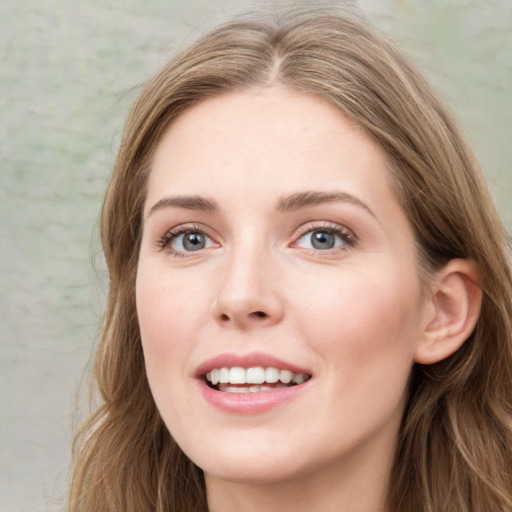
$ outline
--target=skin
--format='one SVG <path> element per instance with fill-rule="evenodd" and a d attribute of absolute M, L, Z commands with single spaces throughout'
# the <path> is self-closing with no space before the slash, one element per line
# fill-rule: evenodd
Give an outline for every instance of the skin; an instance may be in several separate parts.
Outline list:
<path fill-rule="evenodd" d="M 204 470 L 210 511 L 265 510 L 382 512 L 411 368 L 435 312 L 421 284 L 412 228 L 393 191 L 383 152 L 363 132 L 323 100 L 277 87 L 231 93 L 198 103 L 174 122 L 158 145 L 149 179 L 136 288 L 137 308 L 148 377 L 155 401 L 170 432 L 187 455 Z M 313 377 L 295 398 L 256 414 L 235 414 L 219 410 L 207 402 L 199 391 L 196 369 L 203 361 L 224 353 L 247 354 L 258 350 L 307 369 Z M 308 191 L 342 194 L 338 199 L 290 208 L 275 208 L 283 197 Z M 207 234 L 205 248 L 195 251 L 187 250 L 180 235 L 168 232 L 180 226 Z M 333 249 L 314 248 L 310 234 L 341 229 Z M 198 204 L 164 204 L 170 196 L 199 196 L 216 205 L 215 209 L 197 208 Z"/>

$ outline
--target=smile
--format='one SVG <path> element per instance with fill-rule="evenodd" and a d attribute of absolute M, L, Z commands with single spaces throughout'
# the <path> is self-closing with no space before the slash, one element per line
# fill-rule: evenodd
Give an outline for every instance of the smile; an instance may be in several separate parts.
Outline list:
<path fill-rule="evenodd" d="M 295 373 L 286 369 L 280 369 L 276 367 L 264 367 L 259 366 L 250 368 L 236 367 L 228 367 L 214 368 L 204 376 L 209 387 L 221 391 L 229 393 L 254 393 L 268 391 L 272 391 L 276 389 L 285 388 L 301 384 L 310 379 L 311 375 L 304 373 Z"/>

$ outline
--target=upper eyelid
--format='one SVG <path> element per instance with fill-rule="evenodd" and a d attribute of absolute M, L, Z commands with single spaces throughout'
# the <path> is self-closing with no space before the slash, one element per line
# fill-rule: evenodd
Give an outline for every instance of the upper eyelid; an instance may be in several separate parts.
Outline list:
<path fill-rule="evenodd" d="M 175 226 L 170 228 L 165 231 L 164 236 L 175 234 L 179 234 L 191 232 L 199 232 L 204 233 L 208 235 L 210 231 L 208 228 L 201 223 L 195 222 L 187 222 L 181 223 Z"/>
<path fill-rule="evenodd" d="M 335 234 L 343 239 L 345 243 L 344 242 L 343 250 L 354 247 L 359 244 L 359 239 L 354 231 L 342 224 L 328 221 L 311 221 L 302 225 L 297 229 L 289 246 L 292 248 L 297 248 L 300 241 L 307 233 L 318 231 L 327 231 Z M 337 249 L 332 249 L 318 252 L 326 255 Z M 311 249 L 303 249 L 308 251 Z M 315 253 L 318 250 L 314 249 Z M 342 248 L 338 248 L 339 251 Z"/>
<path fill-rule="evenodd" d="M 356 239 L 357 237 L 352 229 L 349 228 L 342 224 L 329 221 L 323 220 L 321 221 L 310 221 L 302 225 L 295 230 L 293 237 L 297 238 L 311 231 L 326 229 L 325 230 L 339 231 L 348 234 Z"/>
<path fill-rule="evenodd" d="M 215 242 L 215 238 L 206 227 L 198 223 L 183 223 L 175 226 L 166 230 L 162 235 L 158 236 L 155 245 L 159 248 L 163 249 L 168 247 L 171 241 L 175 238 L 184 234 L 198 232 L 204 234 Z"/>

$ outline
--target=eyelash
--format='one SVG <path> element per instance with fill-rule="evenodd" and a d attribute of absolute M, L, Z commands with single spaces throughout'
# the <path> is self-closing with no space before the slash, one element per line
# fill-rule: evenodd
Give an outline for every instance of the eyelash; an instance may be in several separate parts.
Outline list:
<path fill-rule="evenodd" d="M 347 250 L 347 249 L 355 246 L 357 242 L 357 238 L 352 231 L 340 225 L 324 221 L 320 223 L 313 221 L 300 227 L 298 231 L 294 236 L 295 241 L 293 242 L 292 246 L 297 244 L 302 237 L 309 233 L 318 232 L 322 232 L 339 236 L 345 246 L 332 249 L 324 250 L 323 251 L 316 249 L 305 249 L 317 253 L 321 252 L 328 253 L 338 250 Z"/>
<path fill-rule="evenodd" d="M 336 235 L 342 240 L 344 246 L 326 250 L 312 249 L 303 249 L 317 254 L 322 252 L 328 254 L 334 251 L 342 251 L 355 246 L 358 241 L 352 231 L 337 224 L 326 222 L 319 223 L 314 221 L 301 226 L 294 236 L 294 241 L 291 246 L 296 246 L 300 239 L 309 233 L 320 232 Z M 187 257 L 187 252 L 174 250 L 170 245 L 178 236 L 192 233 L 199 233 L 211 239 L 211 238 L 202 226 L 195 224 L 193 225 L 184 225 L 171 229 L 158 239 L 157 244 L 157 248 L 161 250 L 168 249 L 171 254 L 175 257 Z"/>
<path fill-rule="evenodd" d="M 206 231 L 199 225 L 183 225 L 172 229 L 167 232 L 161 237 L 157 240 L 157 247 L 162 250 L 168 248 L 173 255 L 177 257 L 185 257 L 185 252 L 177 251 L 171 248 L 170 245 L 172 241 L 181 235 L 192 233 L 197 233 L 202 234 L 210 238 Z"/>

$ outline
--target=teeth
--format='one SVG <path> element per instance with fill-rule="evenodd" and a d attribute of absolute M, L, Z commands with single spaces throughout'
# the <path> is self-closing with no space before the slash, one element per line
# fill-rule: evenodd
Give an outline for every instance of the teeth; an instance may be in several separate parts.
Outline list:
<path fill-rule="evenodd" d="M 280 372 L 277 368 L 271 367 L 270 367 L 265 370 L 264 380 L 269 383 L 275 383 L 279 381 Z"/>
<path fill-rule="evenodd" d="M 284 383 L 287 384 L 291 382 L 293 378 L 293 374 L 291 371 L 287 370 L 281 370 L 279 376 L 279 380 Z"/>
<path fill-rule="evenodd" d="M 293 377 L 293 383 L 296 384 L 301 384 L 303 383 L 305 379 L 304 374 L 298 374 Z"/>
<path fill-rule="evenodd" d="M 246 383 L 255 384 L 262 384 L 266 379 L 266 370 L 262 367 L 253 367 L 247 369 L 245 373 L 246 373 Z"/>
<path fill-rule="evenodd" d="M 226 386 L 222 386 L 223 391 L 232 392 L 253 392 L 266 390 L 261 384 L 265 383 L 272 384 L 280 383 L 285 384 L 301 384 L 310 378 L 310 375 L 301 373 L 296 374 L 288 370 L 280 370 L 275 367 L 251 367 L 246 369 L 241 367 L 221 368 L 213 369 L 205 375 L 208 382 L 215 386 L 218 384 L 229 384 Z M 229 386 L 230 385 L 252 384 L 253 386 L 242 388 L 238 387 L 234 388 Z M 273 389 L 280 386 L 275 386 L 267 389 Z"/>
<path fill-rule="evenodd" d="M 219 371 L 219 383 L 228 383 L 230 380 L 230 373 L 228 368 L 221 368 Z"/>
<path fill-rule="evenodd" d="M 225 392 L 232 393 L 248 393 L 250 392 L 250 388 L 244 387 L 232 387 L 226 386 L 228 387 L 223 387 L 223 391 Z"/>
<path fill-rule="evenodd" d="M 235 386 L 237 387 L 226 385 L 228 386 L 220 386 L 219 389 L 221 391 L 231 393 L 251 393 L 269 391 L 273 390 L 277 388 L 284 388 L 288 386 L 280 384 L 276 387 L 264 386 L 255 385 L 253 386 L 245 387 Z"/>
<path fill-rule="evenodd" d="M 234 367 L 229 369 L 229 383 L 234 384 L 244 384 L 247 382 L 246 379 L 246 372 L 244 368 L 238 367 Z"/>

